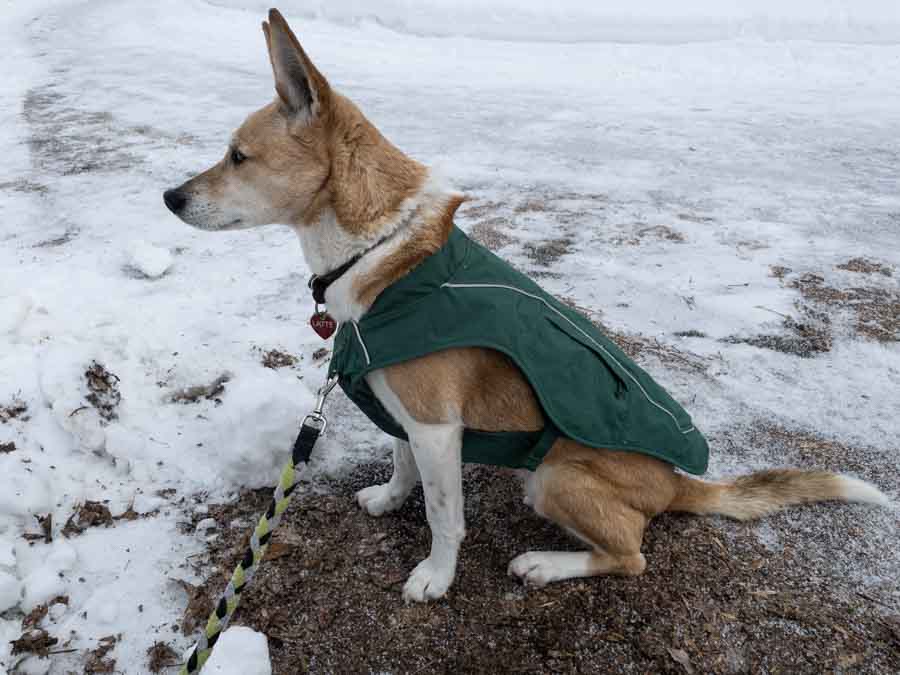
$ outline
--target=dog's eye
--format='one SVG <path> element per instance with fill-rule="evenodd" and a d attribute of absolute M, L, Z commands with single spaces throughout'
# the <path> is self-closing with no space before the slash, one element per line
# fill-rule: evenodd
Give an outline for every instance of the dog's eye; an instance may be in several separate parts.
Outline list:
<path fill-rule="evenodd" d="M 232 148 L 230 158 L 234 165 L 238 165 L 242 163 L 247 157 L 237 148 Z"/>

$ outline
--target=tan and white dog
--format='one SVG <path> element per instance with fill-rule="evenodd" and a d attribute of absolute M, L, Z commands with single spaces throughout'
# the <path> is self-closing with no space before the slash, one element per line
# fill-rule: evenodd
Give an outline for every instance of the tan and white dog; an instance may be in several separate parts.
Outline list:
<path fill-rule="evenodd" d="M 462 196 L 433 179 L 428 169 L 389 143 L 350 100 L 335 91 L 310 60 L 280 13 L 273 9 L 263 27 L 275 80 L 276 100 L 250 115 L 233 135 L 226 156 L 212 168 L 165 194 L 165 203 L 182 221 L 205 230 L 225 230 L 277 223 L 289 225 L 298 233 L 306 261 L 312 273 L 323 275 L 364 253 L 326 292 L 327 310 L 339 321 L 358 320 L 381 292 L 439 249 L 447 239 Z M 542 516 L 555 522 L 589 546 L 586 552 L 526 552 L 511 561 L 508 572 L 532 584 L 603 574 L 641 575 L 646 565 L 640 546 L 648 520 L 665 511 L 718 514 L 742 520 L 764 516 L 786 505 L 831 499 L 883 503 L 888 499 L 870 483 L 826 472 L 790 470 L 764 471 L 723 483 L 708 483 L 679 474 L 668 464 L 643 454 L 597 450 L 560 438 L 536 471 L 527 475 L 525 501 Z M 376 517 L 399 507 L 421 477 L 432 536 L 431 554 L 414 569 L 403 589 L 404 598 L 419 601 L 442 597 L 453 581 L 459 547 L 465 533 L 461 476 L 461 447 L 463 428 L 491 431 L 533 431 L 543 428 L 543 413 L 528 382 L 507 357 L 485 348 L 444 350 L 369 374 L 370 388 L 411 439 L 395 445 L 391 480 L 358 492 L 360 506 Z"/>

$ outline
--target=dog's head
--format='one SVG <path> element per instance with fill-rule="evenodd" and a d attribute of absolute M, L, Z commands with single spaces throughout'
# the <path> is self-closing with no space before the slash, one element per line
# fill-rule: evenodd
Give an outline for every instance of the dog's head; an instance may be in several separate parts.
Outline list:
<path fill-rule="evenodd" d="M 325 210 L 333 211 L 337 225 L 360 235 L 373 228 L 423 183 L 425 168 L 409 159 L 382 137 L 350 100 L 335 92 L 307 55 L 280 12 L 272 9 L 262 26 L 274 75 L 277 97 L 273 102 L 250 115 L 232 136 L 224 158 L 208 170 L 164 194 L 165 205 L 183 221 L 203 230 L 230 230 L 275 223 L 302 226 L 317 222 Z"/>

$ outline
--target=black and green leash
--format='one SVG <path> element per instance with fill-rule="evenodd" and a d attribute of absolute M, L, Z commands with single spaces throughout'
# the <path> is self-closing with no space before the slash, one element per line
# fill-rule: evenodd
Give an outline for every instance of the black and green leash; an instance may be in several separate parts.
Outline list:
<path fill-rule="evenodd" d="M 242 559 L 235 569 L 225 590 L 220 597 L 198 641 L 192 649 L 186 662 L 182 667 L 179 675 L 193 675 L 201 671 L 221 635 L 226 629 L 239 604 L 242 593 L 252 580 L 267 550 L 273 531 L 277 527 L 295 489 L 300 465 L 307 463 L 317 440 L 327 427 L 327 420 L 322 412 L 326 398 L 337 383 L 337 377 L 330 377 L 319 391 L 316 406 L 313 411 L 304 419 L 293 447 L 291 458 L 282 471 L 271 502 L 265 514 L 260 518 Z"/>

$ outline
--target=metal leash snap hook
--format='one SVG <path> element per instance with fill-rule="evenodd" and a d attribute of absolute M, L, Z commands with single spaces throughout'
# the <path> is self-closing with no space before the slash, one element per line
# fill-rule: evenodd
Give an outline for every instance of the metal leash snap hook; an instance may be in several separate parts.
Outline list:
<path fill-rule="evenodd" d="M 307 415 L 303 422 L 303 426 L 309 426 L 317 429 L 319 434 L 323 434 L 327 426 L 327 419 L 323 413 L 324 405 L 327 397 L 338 383 L 338 377 L 334 375 L 329 377 L 325 384 L 318 390 L 316 404 L 313 412 Z"/>

